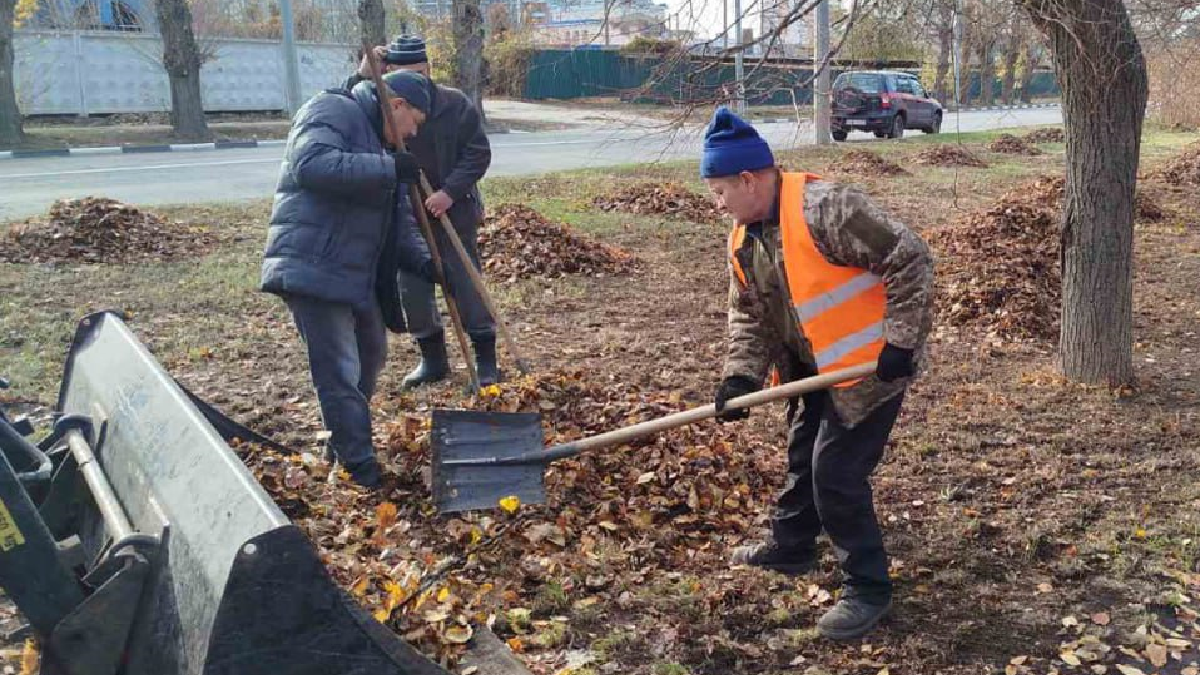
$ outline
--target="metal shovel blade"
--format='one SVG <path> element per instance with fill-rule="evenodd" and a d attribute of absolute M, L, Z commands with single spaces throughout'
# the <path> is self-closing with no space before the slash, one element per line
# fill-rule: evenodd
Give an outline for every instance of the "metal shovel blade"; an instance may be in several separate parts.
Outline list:
<path fill-rule="evenodd" d="M 504 459 L 545 449 L 540 415 L 536 413 L 502 413 L 435 409 L 432 414 L 432 489 L 436 507 L 442 513 L 495 508 L 500 500 L 515 495 L 524 504 L 545 503 L 543 464 L 498 465 L 481 463 L 493 459 Z M 476 462 L 471 464 L 458 464 L 462 461 Z"/>

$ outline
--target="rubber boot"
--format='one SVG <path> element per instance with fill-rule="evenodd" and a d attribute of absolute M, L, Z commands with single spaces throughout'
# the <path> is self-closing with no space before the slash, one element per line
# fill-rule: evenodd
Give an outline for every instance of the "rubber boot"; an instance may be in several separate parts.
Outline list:
<path fill-rule="evenodd" d="M 403 388 L 408 389 L 423 385 L 440 381 L 445 379 L 449 370 L 446 345 L 443 332 L 427 338 L 418 339 L 418 344 L 421 354 L 421 360 L 418 366 L 405 377 L 402 383 Z"/>
<path fill-rule="evenodd" d="M 476 361 L 476 367 L 480 386 L 484 387 L 496 384 L 500 381 L 501 375 L 498 367 L 496 353 L 496 339 L 494 335 L 471 335 Z"/>

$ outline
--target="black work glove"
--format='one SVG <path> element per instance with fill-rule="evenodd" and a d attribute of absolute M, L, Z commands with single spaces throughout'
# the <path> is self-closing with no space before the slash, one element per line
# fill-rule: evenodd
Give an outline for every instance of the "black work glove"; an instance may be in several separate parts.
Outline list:
<path fill-rule="evenodd" d="M 414 184 L 419 182 L 420 178 L 420 168 L 414 155 L 408 152 L 399 151 L 394 154 L 396 181 L 399 184 Z"/>
<path fill-rule="evenodd" d="M 898 379 L 915 375 L 915 367 L 913 357 L 914 353 L 912 349 L 905 349 L 886 343 L 878 359 L 876 374 L 879 379 L 884 382 L 891 382 Z"/>
<path fill-rule="evenodd" d="M 735 421 L 747 418 L 749 414 L 749 408 L 737 408 L 726 410 L 726 402 L 732 399 L 755 392 L 761 388 L 760 384 L 749 378 L 742 376 L 732 376 L 724 379 L 716 390 L 714 403 L 717 414 L 716 419 L 720 422 Z"/>

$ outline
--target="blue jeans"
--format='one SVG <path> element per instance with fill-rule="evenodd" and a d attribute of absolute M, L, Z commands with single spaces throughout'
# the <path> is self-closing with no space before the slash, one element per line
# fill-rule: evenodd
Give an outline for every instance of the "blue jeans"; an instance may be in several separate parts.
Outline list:
<path fill-rule="evenodd" d="M 373 303 L 369 308 L 357 309 L 350 305 L 294 296 L 285 299 L 307 350 L 311 377 L 319 402 L 324 425 L 331 434 L 328 447 L 344 466 L 351 467 L 374 457 L 369 402 L 386 359 L 387 335 L 378 304 Z"/>

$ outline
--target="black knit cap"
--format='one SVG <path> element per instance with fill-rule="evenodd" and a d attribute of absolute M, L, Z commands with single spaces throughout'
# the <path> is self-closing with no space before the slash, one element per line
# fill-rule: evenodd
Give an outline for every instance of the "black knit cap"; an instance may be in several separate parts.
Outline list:
<path fill-rule="evenodd" d="M 393 65 L 410 65 L 428 62 L 425 41 L 421 37 L 413 35 L 399 35 L 387 48 L 387 53 L 384 59 L 385 63 Z"/>

